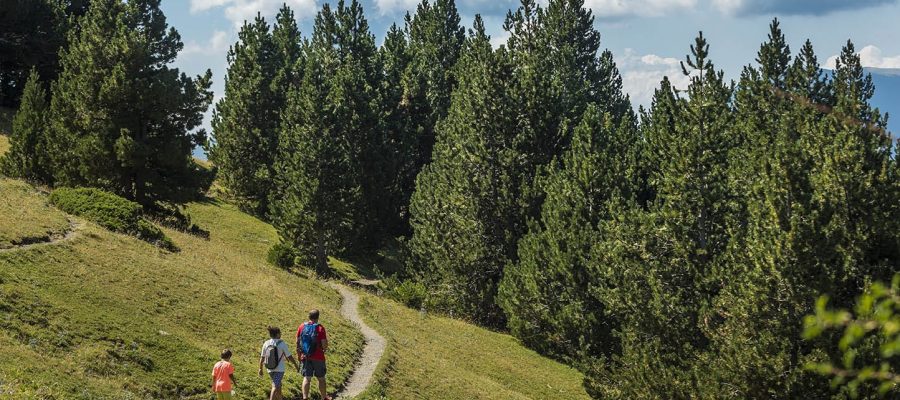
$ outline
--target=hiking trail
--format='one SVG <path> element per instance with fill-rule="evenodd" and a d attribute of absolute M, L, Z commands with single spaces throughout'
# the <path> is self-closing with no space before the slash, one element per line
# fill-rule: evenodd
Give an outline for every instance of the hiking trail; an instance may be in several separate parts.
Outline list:
<path fill-rule="evenodd" d="M 42 246 L 51 245 L 71 240 L 75 238 L 82 227 L 82 223 L 78 222 L 71 218 L 68 218 L 69 228 L 64 232 L 54 233 L 45 238 L 41 238 L 36 241 L 5 248 L 0 248 L 0 253 L 19 251 Z"/>
<path fill-rule="evenodd" d="M 358 311 L 359 296 L 347 287 L 341 284 L 333 282 L 328 282 L 329 286 L 337 290 L 341 295 L 343 299 L 341 307 L 341 313 L 343 317 L 358 325 L 365 340 L 365 344 L 362 354 L 356 364 L 354 371 L 342 390 L 335 395 L 334 399 L 342 399 L 353 398 L 361 394 L 370 384 L 378 364 L 384 353 L 387 341 L 377 332 L 366 324 L 361 318 Z"/>

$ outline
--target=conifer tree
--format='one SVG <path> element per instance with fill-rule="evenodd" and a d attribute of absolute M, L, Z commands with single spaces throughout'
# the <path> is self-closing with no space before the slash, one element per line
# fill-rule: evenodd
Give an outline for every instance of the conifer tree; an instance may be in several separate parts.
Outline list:
<path fill-rule="evenodd" d="M 635 200 L 640 187 L 638 159 L 640 153 L 637 128 L 627 116 L 616 126 L 610 114 L 601 114 L 599 107 L 592 104 L 587 107 L 579 125 L 575 128 L 572 144 L 559 166 L 551 164 L 547 176 L 540 182 L 545 196 L 540 221 L 532 221 L 529 232 L 518 242 L 518 262 L 506 267 L 499 291 L 498 300 L 506 313 L 512 333 L 532 348 L 577 362 L 584 358 L 608 354 L 613 343 L 612 334 L 615 324 L 604 311 L 605 307 L 591 293 L 596 275 L 589 269 L 591 265 L 590 254 L 592 245 L 601 239 L 600 222 L 613 218 L 620 207 Z"/>
<path fill-rule="evenodd" d="M 621 79 L 610 52 L 600 50 L 600 34 L 593 28 L 594 18 L 590 10 L 584 7 L 584 0 L 554 0 L 549 2 L 545 10 L 533 0 L 523 0 L 519 8 L 507 16 L 504 27 L 510 34 L 508 45 L 515 68 L 516 89 L 514 95 L 521 112 L 519 123 L 521 132 L 517 141 L 524 162 L 521 168 L 527 182 L 538 167 L 546 165 L 565 151 L 572 136 L 572 131 L 588 104 L 596 104 L 603 113 L 609 112 L 616 123 L 627 113 L 631 112 L 630 103 L 622 91 Z"/>
<path fill-rule="evenodd" d="M 458 79 L 453 68 L 459 58 L 465 39 L 465 30 L 460 24 L 460 17 L 454 0 L 422 0 L 413 16 L 406 15 L 406 24 L 409 37 L 410 65 L 404 78 L 405 96 L 416 124 L 413 128 L 418 136 L 419 145 L 414 155 L 416 159 L 416 173 L 432 160 L 432 151 L 435 141 L 435 127 L 438 121 L 446 116 L 451 102 L 451 93 L 456 87 Z M 409 185 L 407 194 L 411 196 L 415 175 L 407 177 Z"/>
<path fill-rule="evenodd" d="M 342 254 L 353 240 L 357 246 L 363 246 L 371 227 L 364 201 L 372 188 L 372 148 L 378 129 L 373 102 L 375 95 L 374 38 L 369 31 L 359 3 L 354 0 L 348 7 L 341 0 L 334 11 L 326 4 L 317 15 L 312 39 L 307 49 L 301 85 L 290 93 L 282 122 L 276 167 L 276 189 L 272 197 L 273 218 L 282 240 L 299 249 L 305 261 L 313 263 L 320 273 L 327 272 L 327 256 Z"/>
<path fill-rule="evenodd" d="M 409 46 L 405 32 L 395 25 L 391 26 L 378 53 L 378 64 L 381 70 L 378 88 L 378 101 L 380 105 L 378 150 L 380 163 L 375 177 L 382 194 L 377 204 L 372 204 L 378 211 L 379 215 L 376 219 L 384 226 L 384 234 L 392 236 L 409 234 L 408 220 L 409 199 L 414 178 L 419 170 L 419 164 L 415 156 L 418 150 L 418 137 L 413 127 L 415 123 L 411 115 L 410 104 L 404 93 L 403 80 L 411 61 Z"/>
<path fill-rule="evenodd" d="M 210 158 L 218 168 L 218 175 L 224 184 L 242 204 L 254 213 L 263 214 L 267 209 L 267 199 L 272 189 L 274 156 L 278 138 L 279 117 L 284 101 L 280 92 L 285 88 L 274 86 L 277 73 L 286 73 L 285 66 L 289 61 L 283 60 L 279 51 L 289 52 L 287 40 L 291 32 L 279 31 L 283 49 L 276 49 L 269 27 L 264 18 L 258 14 L 252 22 L 245 22 L 240 31 L 238 41 L 229 50 L 224 97 L 216 105 L 212 121 L 214 143 L 211 149 Z M 283 20 L 290 11 L 283 9 L 279 17 Z M 289 31 L 289 26 L 282 29 Z"/>
<path fill-rule="evenodd" d="M 710 344 L 711 331 L 718 316 L 709 312 L 720 287 L 716 277 L 727 248 L 729 236 L 726 228 L 733 206 L 728 183 L 728 155 L 737 144 L 732 128 L 731 87 L 709 59 L 709 47 L 701 32 L 683 66 L 683 73 L 691 78 L 685 99 L 670 93 L 657 93 L 653 107 L 664 107 L 662 112 L 670 113 L 671 98 L 675 98 L 674 131 L 657 137 L 651 134 L 665 130 L 646 130 L 647 152 L 655 156 L 656 168 L 650 176 L 656 196 L 648 211 L 637 209 L 628 210 L 604 225 L 605 239 L 595 243 L 591 252 L 597 285 L 593 290 L 613 320 L 622 321 L 616 336 L 621 352 L 605 365 L 596 364 L 588 385 L 598 396 L 616 398 L 691 397 L 703 392 L 706 379 L 714 379 L 715 373 L 704 368 L 704 351 Z M 617 382 L 614 386 L 596 382 Z"/>
<path fill-rule="evenodd" d="M 274 50 L 272 63 L 275 69 L 275 75 L 272 81 L 271 91 L 274 98 L 274 108 L 279 112 L 279 123 L 281 116 L 281 112 L 285 106 L 287 93 L 292 86 L 299 86 L 299 74 L 302 70 L 302 65 L 297 65 L 301 60 L 303 53 L 303 39 L 295 18 L 294 12 L 285 3 L 277 14 L 272 33 L 272 38 Z"/>
<path fill-rule="evenodd" d="M 409 135 L 415 138 L 414 146 L 405 148 L 402 156 L 411 166 L 401 177 L 401 192 L 406 204 L 415 189 L 416 177 L 423 167 L 432 161 L 436 123 L 447 115 L 452 92 L 456 86 L 456 79 L 453 68 L 459 58 L 465 39 L 465 30 L 460 24 L 461 20 L 456 7 L 455 0 L 424 0 L 417 5 L 414 15 L 407 14 L 405 18 L 405 31 L 408 37 L 408 52 L 410 59 L 402 78 L 403 92 L 402 102 L 410 115 Z M 402 229 L 408 230 L 408 213 L 404 219 Z"/>
<path fill-rule="evenodd" d="M 190 132 L 201 123 L 203 113 L 211 102 L 211 72 L 191 79 L 170 66 L 183 46 L 177 31 L 168 27 L 164 13 L 159 8 L 159 0 L 95 0 L 81 21 L 79 29 L 70 31 L 68 48 L 62 52 L 60 78 L 53 84 L 49 121 L 49 142 L 56 184 L 71 186 L 93 186 L 109 190 L 150 207 L 157 201 L 182 202 L 197 195 L 209 182 L 191 157 L 192 149 L 204 140 L 205 132 Z"/>
<path fill-rule="evenodd" d="M 513 195 L 514 182 L 509 173 L 512 157 L 511 149 L 514 130 L 514 113 L 508 98 L 510 68 L 503 50 L 494 53 L 480 17 L 476 17 L 474 25 L 457 66 L 458 88 L 454 91 L 448 117 L 439 123 L 433 162 L 424 168 L 417 179 L 417 186 L 411 202 L 411 222 L 414 231 L 410 244 L 419 278 L 429 289 L 427 307 L 454 314 L 463 314 L 480 323 L 497 325 L 504 319 L 494 300 L 503 268 L 514 255 L 515 238 L 508 229 L 517 212 Z"/>
<path fill-rule="evenodd" d="M 48 105 L 46 92 L 35 69 L 32 69 L 28 80 L 24 88 L 20 106 L 13 120 L 10 142 L 10 149 L 0 161 L 0 171 L 8 175 L 46 184 L 52 184 L 52 165 L 49 159 L 46 134 L 46 122 Z"/>

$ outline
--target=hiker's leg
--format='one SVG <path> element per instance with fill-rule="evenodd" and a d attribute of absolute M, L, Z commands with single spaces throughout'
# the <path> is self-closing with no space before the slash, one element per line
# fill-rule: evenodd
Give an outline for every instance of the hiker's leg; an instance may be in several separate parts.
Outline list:
<path fill-rule="evenodd" d="M 317 377 L 319 389 L 320 394 L 322 399 L 326 399 L 327 398 L 326 387 L 326 381 L 324 377 Z"/>
<path fill-rule="evenodd" d="M 273 386 L 270 392 L 270 396 L 269 399 L 272 400 L 277 400 L 276 395 L 276 388 L 277 387 Z"/>
<path fill-rule="evenodd" d="M 304 376 L 302 386 L 302 391 L 303 399 L 309 399 L 310 385 L 310 377 L 308 377 Z"/>

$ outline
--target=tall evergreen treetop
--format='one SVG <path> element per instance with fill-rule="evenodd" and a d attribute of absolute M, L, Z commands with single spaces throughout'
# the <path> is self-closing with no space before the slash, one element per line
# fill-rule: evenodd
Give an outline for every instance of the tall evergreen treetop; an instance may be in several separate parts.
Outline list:
<path fill-rule="evenodd" d="M 287 93 L 290 87 L 299 85 L 299 76 L 302 66 L 297 65 L 303 55 L 303 39 L 295 18 L 293 10 L 284 4 L 277 14 L 275 23 L 272 32 L 272 39 L 274 47 L 273 63 L 276 69 L 276 73 L 272 83 L 272 92 L 275 97 L 276 108 L 280 111 L 284 108 Z"/>
<path fill-rule="evenodd" d="M 760 64 L 761 71 L 763 78 L 778 89 L 785 90 L 785 83 L 790 63 L 790 48 L 786 43 L 785 37 L 780 27 L 780 23 L 776 17 L 770 24 L 770 31 L 768 35 L 768 41 L 762 44 L 758 52 L 756 61 Z"/>
<path fill-rule="evenodd" d="M 202 122 L 202 117 L 212 98 L 210 72 L 192 79 L 170 66 L 183 46 L 177 31 L 168 27 L 165 16 L 159 8 L 160 0 L 96 0 L 82 19 L 78 30 L 70 31 L 69 46 L 61 55 L 62 73 L 53 86 L 50 114 L 51 143 L 57 184 L 84 185 L 105 188 L 146 205 L 159 201 L 183 201 L 197 194 L 202 184 L 202 173 L 191 157 L 192 148 L 204 141 L 204 132 L 190 132 Z"/>
<path fill-rule="evenodd" d="M 258 13 L 254 20 L 245 22 L 238 34 L 238 40 L 229 50 L 227 58 L 229 64 L 225 84 L 225 95 L 216 105 L 212 122 L 214 143 L 210 156 L 219 169 L 219 176 L 224 184 L 242 204 L 261 216 L 268 210 L 267 200 L 273 184 L 273 160 L 277 142 L 277 130 L 283 101 L 283 88 L 273 86 L 279 73 L 284 77 L 286 60 L 281 59 L 272 37 L 269 25 Z"/>
<path fill-rule="evenodd" d="M 418 147 L 415 154 L 416 164 L 415 173 L 432 160 L 432 151 L 435 141 L 435 127 L 438 121 L 446 116 L 450 105 L 452 91 L 456 89 L 457 79 L 454 69 L 465 40 L 465 30 L 460 24 L 460 17 L 454 0 L 424 0 L 417 6 L 415 14 L 406 16 L 406 27 L 409 37 L 410 64 L 404 78 L 405 100 L 409 105 L 416 126 L 411 127 L 418 137 Z"/>
<path fill-rule="evenodd" d="M 807 39 L 796 57 L 788 72 L 788 81 L 791 92 L 800 96 L 815 105 L 822 105 L 829 106 L 834 104 L 834 97 L 832 94 L 831 82 L 824 76 L 812 45 L 811 41 Z"/>

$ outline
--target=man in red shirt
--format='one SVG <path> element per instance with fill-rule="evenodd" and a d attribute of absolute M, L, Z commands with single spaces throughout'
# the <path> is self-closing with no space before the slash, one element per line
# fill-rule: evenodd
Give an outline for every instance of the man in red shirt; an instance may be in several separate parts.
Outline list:
<path fill-rule="evenodd" d="M 302 368 L 301 372 L 303 377 L 302 392 L 304 400 L 309 399 L 310 383 L 310 378 L 314 376 L 318 379 L 318 384 L 321 397 L 326 400 L 330 400 L 326 392 L 326 368 L 325 353 L 328 347 L 328 343 L 325 328 L 318 323 L 319 317 L 319 310 L 314 309 L 309 312 L 309 320 L 298 327 L 297 334 L 297 353 L 300 354 L 300 359 L 302 363 Z"/>

